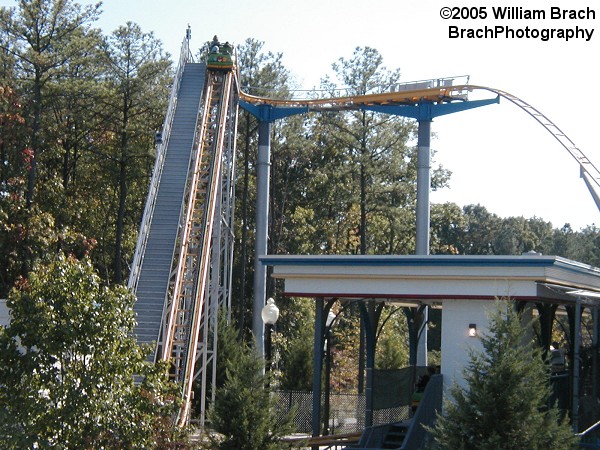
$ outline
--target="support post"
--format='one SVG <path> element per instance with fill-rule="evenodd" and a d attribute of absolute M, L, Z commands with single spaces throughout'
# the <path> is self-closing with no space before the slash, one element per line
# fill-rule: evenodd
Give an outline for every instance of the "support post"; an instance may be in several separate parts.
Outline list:
<path fill-rule="evenodd" d="M 383 308 L 383 304 L 376 305 L 371 301 L 366 304 L 361 303 L 360 308 L 361 314 L 364 318 L 366 343 L 366 377 L 365 400 L 365 427 L 373 426 L 374 396 L 374 391 L 373 393 L 374 383 L 375 354 L 376 346 L 376 335 L 380 316 Z"/>
<path fill-rule="evenodd" d="M 592 358 L 592 399 L 597 402 L 598 396 L 598 355 L 599 333 L 598 311 L 598 307 L 593 307 L 592 311 L 593 323 Z"/>
<path fill-rule="evenodd" d="M 429 255 L 430 215 L 430 204 L 429 195 L 431 183 L 431 157 L 430 146 L 431 120 L 418 120 L 418 139 L 417 143 L 418 147 L 417 166 L 417 194 L 416 217 L 416 255 Z"/>
<path fill-rule="evenodd" d="M 431 133 L 431 117 L 420 118 L 418 122 L 418 131 L 417 180 L 416 230 L 416 255 L 429 255 L 430 235 L 430 198 L 429 198 L 431 183 L 431 151 L 430 147 Z M 426 305 L 423 309 L 421 327 L 417 332 L 417 366 L 427 366 L 428 308 Z"/>
<path fill-rule="evenodd" d="M 324 414 L 323 420 L 324 424 L 323 429 L 323 435 L 327 435 L 331 434 L 330 425 L 330 401 L 331 365 L 331 330 L 330 326 L 326 326 L 325 343 L 325 378 L 324 382 L 325 386 L 324 407 Z"/>
<path fill-rule="evenodd" d="M 580 342 L 581 320 L 581 299 L 577 297 L 575 307 L 574 327 L 573 340 L 573 357 L 572 361 L 573 365 L 573 375 L 572 386 L 573 390 L 572 407 L 572 428 L 575 433 L 579 433 L 579 399 L 580 365 Z"/>
<path fill-rule="evenodd" d="M 254 289 L 253 310 L 253 332 L 257 351 L 260 356 L 264 358 L 264 326 L 261 316 L 261 311 L 265 304 L 266 296 L 266 267 L 260 263 L 259 257 L 267 254 L 268 224 L 269 211 L 270 157 L 271 122 L 261 121 L 259 124 L 257 170 L 257 194 L 256 217 Z"/>
<path fill-rule="evenodd" d="M 320 436 L 321 412 L 321 379 L 323 360 L 323 337 L 325 321 L 324 308 L 324 297 L 318 297 L 315 302 L 315 321 L 313 359 L 313 384 L 312 415 L 312 436 Z"/>

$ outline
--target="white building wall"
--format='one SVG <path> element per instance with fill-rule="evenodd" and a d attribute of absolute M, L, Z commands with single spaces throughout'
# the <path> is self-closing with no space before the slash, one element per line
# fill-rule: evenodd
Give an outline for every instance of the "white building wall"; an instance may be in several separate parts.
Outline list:
<path fill-rule="evenodd" d="M 489 309 L 494 307 L 494 301 L 486 300 L 443 300 L 442 315 L 441 346 L 441 372 L 444 376 L 445 391 L 455 382 L 464 386 L 463 371 L 469 361 L 469 349 L 481 352 L 483 348 L 478 338 L 469 336 L 469 324 L 476 324 L 478 336 L 488 331 L 488 320 L 487 313 Z"/>

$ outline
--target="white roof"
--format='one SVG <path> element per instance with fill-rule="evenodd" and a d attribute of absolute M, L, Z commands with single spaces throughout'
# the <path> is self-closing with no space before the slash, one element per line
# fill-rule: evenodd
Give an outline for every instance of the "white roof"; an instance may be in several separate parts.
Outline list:
<path fill-rule="evenodd" d="M 571 302 L 579 299 L 588 304 L 600 303 L 600 269 L 561 257 L 527 253 L 521 256 L 405 255 L 320 255 L 268 255 L 260 257 L 261 263 L 273 267 L 273 277 L 285 280 L 284 295 L 304 297 L 350 298 L 382 298 L 390 301 L 424 303 L 436 302 L 446 299 L 492 299 L 510 297 L 519 300 L 540 300 L 562 302 Z"/>

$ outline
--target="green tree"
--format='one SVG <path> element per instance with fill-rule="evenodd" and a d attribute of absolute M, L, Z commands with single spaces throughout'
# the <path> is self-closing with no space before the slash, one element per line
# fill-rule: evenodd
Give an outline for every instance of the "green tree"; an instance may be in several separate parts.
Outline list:
<path fill-rule="evenodd" d="M 5 298 L 22 268 L 22 261 L 25 256 L 22 244 L 25 238 L 26 230 L 25 220 L 28 213 L 24 209 L 24 191 L 26 183 L 23 167 L 27 164 L 28 154 L 27 149 L 22 147 L 23 137 L 27 132 L 24 119 L 21 114 L 22 107 L 18 97 L 8 85 L 0 84 L 0 250 L 0 297 Z"/>
<path fill-rule="evenodd" d="M 299 298 L 282 298 L 277 300 L 281 311 L 279 319 L 276 325 L 277 332 L 273 334 L 273 347 L 277 355 L 281 355 L 278 361 L 278 366 L 281 370 L 278 381 L 280 390 L 289 390 L 312 391 L 313 366 L 314 312 L 314 303 L 311 299 Z"/>
<path fill-rule="evenodd" d="M 66 134 L 59 126 L 60 121 L 55 120 L 55 104 L 68 96 L 68 88 L 73 68 L 84 61 L 89 62 L 89 54 L 94 53 L 99 46 L 99 33 L 89 26 L 98 18 L 100 4 L 83 7 L 71 1 L 43 0 L 38 1 L 20 0 L 15 8 L 1 8 L 0 13 L 0 40 L 3 68 L 7 71 L 1 76 L 16 92 L 23 106 L 20 112 L 25 121 L 27 133 L 17 143 L 18 153 L 23 156 L 23 164 L 8 159 L 19 187 L 15 191 L 15 204 L 23 198 L 24 210 L 20 204 L 16 221 L 22 229 L 22 238 L 14 248 L 19 257 L 20 273 L 25 276 L 35 261 L 42 257 L 51 245 L 61 245 L 62 235 L 69 236 L 66 240 L 71 240 L 71 229 L 57 230 L 64 222 L 65 207 L 64 185 L 60 183 L 62 168 L 68 167 L 69 153 L 62 152 L 70 146 L 63 146 Z M 14 279 L 6 281 L 12 285 Z"/>
<path fill-rule="evenodd" d="M 567 231 L 562 236 L 567 243 L 565 252 L 563 256 L 579 261 L 599 267 L 600 265 L 600 228 L 591 225 L 579 231 L 574 236 Z"/>
<path fill-rule="evenodd" d="M 405 315 L 400 313 L 400 308 L 393 308 L 389 307 L 384 309 L 385 318 L 381 322 L 377 337 L 376 364 L 376 369 L 398 369 L 407 365 L 409 357 L 408 352 L 408 326 Z"/>
<path fill-rule="evenodd" d="M 541 350 L 525 333 L 521 316 L 515 311 L 513 302 L 501 301 L 490 315 L 489 333 L 481 338 L 483 349 L 481 353 L 472 351 L 468 365 L 463 372 L 466 386 L 454 385 L 450 391 L 452 399 L 445 403 L 443 415 L 439 416 L 433 434 L 438 448 L 445 449 L 533 449 L 561 449 L 576 448 L 577 440 L 566 421 L 561 421 L 559 411 L 554 407 L 548 408 L 549 389 L 549 368 L 542 358 Z"/>
<path fill-rule="evenodd" d="M 431 205 L 430 250 L 430 254 L 458 254 L 463 231 L 465 228 L 465 216 L 459 206 L 453 203 L 446 203 L 444 204 L 435 204 Z"/>
<path fill-rule="evenodd" d="M 218 432 L 220 436 L 211 436 L 209 445 L 211 450 L 273 450 L 291 448 L 291 444 L 281 441 L 282 437 L 291 432 L 290 419 L 281 421 L 275 409 L 275 403 L 267 387 L 269 377 L 263 374 L 263 360 L 257 354 L 254 348 L 239 340 L 239 333 L 232 325 L 220 330 L 220 357 L 225 373 L 217 390 L 214 404 L 209 414 L 213 428 Z"/>
<path fill-rule="evenodd" d="M 48 104 L 46 97 L 48 85 L 61 77 L 63 68 L 70 60 L 78 57 L 96 43 L 92 40 L 83 39 L 91 24 L 98 18 L 100 3 L 83 7 L 69 0 L 60 1 L 54 0 L 19 0 L 17 8 L 3 9 L 1 30 L 7 37 L 7 42 L 12 47 L 5 49 L 15 56 L 18 74 L 23 86 L 28 92 L 32 107 L 28 118 L 31 122 L 31 132 L 30 137 L 32 156 L 28 174 L 26 201 L 28 208 L 33 204 L 37 177 L 38 160 L 44 161 L 44 122 L 48 120 L 47 113 Z"/>
<path fill-rule="evenodd" d="M 114 213 L 114 241 L 113 272 L 114 281 L 120 283 L 124 278 L 124 262 L 131 259 L 135 243 L 134 239 L 143 209 L 140 200 L 145 197 L 153 160 L 153 131 L 160 127 L 168 96 L 167 86 L 170 75 L 170 62 L 162 50 L 162 44 L 150 33 L 143 33 L 137 24 L 129 22 L 124 26 L 119 27 L 108 39 L 106 54 L 109 93 L 105 98 L 104 113 L 108 124 L 107 134 L 110 138 L 105 146 L 110 155 L 109 162 L 116 166 L 116 170 L 112 167 L 107 168 L 107 174 L 114 174 L 114 179 L 110 180 L 109 185 L 114 186 L 114 204 L 111 208 Z M 134 187 L 138 189 L 137 201 L 130 197 Z"/>
<path fill-rule="evenodd" d="M 403 208 L 413 209 L 416 194 L 413 185 L 416 175 L 416 161 L 414 150 L 407 145 L 415 130 L 414 123 L 401 117 L 360 110 L 320 115 L 314 132 L 320 144 L 331 152 L 328 160 L 332 163 L 328 175 L 337 182 L 332 191 L 342 196 L 334 205 L 336 214 L 345 213 L 336 220 L 347 221 L 345 236 L 341 236 L 347 243 L 340 253 L 400 253 L 397 241 L 401 241 L 398 225 L 403 224 Z M 400 70 L 387 70 L 383 63 L 383 58 L 376 49 L 358 47 L 350 59 L 342 58 L 332 66 L 337 80 L 324 79 L 323 86 L 333 94 L 339 84 L 347 90 L 346 95 L 362 95 L 386 91 L 400 80 Z M 337 229 L 335 222 L 330 229 Z"/>
<path fill-rule="evenodd" d="M 166 448 L 174 442 L 169 420 L 177 407 L 173 399 L 173 386 L 166 384 L 166 368 L 146 362 L 146 351 L 138 346 L 132 334 L 134 326 L 133 297 L 124 287 L 107 288 L 95 273 L 89 260 L 80 261 L 61 256 L 49 264 L 39 266 L 11 292 L 7 302 L 11 312 L 11 322 L 7 328 L 0 330 L 0 447 L 10 449 L 35 448 Z M 134 376 L 142 377 L 141 383 L 135 383 Z"/>

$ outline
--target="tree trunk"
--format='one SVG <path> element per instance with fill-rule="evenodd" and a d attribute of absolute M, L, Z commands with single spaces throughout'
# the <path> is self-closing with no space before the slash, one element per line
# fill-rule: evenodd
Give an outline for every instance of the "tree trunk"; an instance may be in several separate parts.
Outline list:
<path fill-rule="evenodd" d="M 116 223 L 114 266 L 114 281 L 119 284 L 123 282 L 122 265 L 122 247 L 124 231 L 124 225 L 126 209 L 127 187 L 127 169 L 128 137 L 127 129 L 128 123 L 128 102 L 126 98 L 124 102 L 123 119 L 121 137 L 121 157 L 119 163 L 119 204 Z"/>

